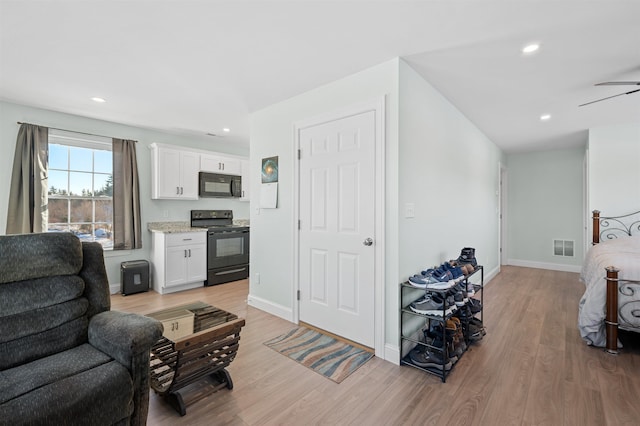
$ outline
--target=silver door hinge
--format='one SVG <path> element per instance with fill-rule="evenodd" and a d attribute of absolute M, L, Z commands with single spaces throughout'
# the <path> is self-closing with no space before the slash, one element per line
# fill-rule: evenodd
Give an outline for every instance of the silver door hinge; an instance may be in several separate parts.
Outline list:
<path fill-rule="evenodd" d="M 301 157 L 301 149 L 298 149 L 298 158 L 300 161 Z"/>
<path fill-rule="evenodd" d="M 298 220 L 298 230 L 301 230 L 301 220 Z"/>
<path fill-rule="evenodd" d="M 297 290 L 297 300 L 300 301 L 301 294 L 300 290 Z"/>

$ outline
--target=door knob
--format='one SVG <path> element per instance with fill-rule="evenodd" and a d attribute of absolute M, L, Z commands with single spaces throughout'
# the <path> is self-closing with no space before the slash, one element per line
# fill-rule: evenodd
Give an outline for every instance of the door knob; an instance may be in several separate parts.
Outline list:
<path fill-rule="evenodd" d="M 363 245 L 367 246 L 371 246 L 373 244 L 373 240 L 371 238 L 367 238 L 363 241 Z"/>

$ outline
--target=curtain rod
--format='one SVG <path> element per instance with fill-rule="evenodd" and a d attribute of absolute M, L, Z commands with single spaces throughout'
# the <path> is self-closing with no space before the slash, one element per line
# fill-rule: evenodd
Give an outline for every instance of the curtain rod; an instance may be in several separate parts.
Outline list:
<path fill-rule="evenodd" d="M 113 137 L 111 136 L 107 136 L 77 131 L 58 128 L 45 126 L 40 126 L 42 127 L 46 127 L 49 129 L 58 130 L 62 131 L 69 132 L 86 135 L 93 136 L 108 138 L 113 139 Z M 17 121 L 19 122 L 16 123 L 20 125 L 25 124 L 35 125 L 37 124 L 22 122 Z M 139 141 L 133 141 L 136 143 Z"/>

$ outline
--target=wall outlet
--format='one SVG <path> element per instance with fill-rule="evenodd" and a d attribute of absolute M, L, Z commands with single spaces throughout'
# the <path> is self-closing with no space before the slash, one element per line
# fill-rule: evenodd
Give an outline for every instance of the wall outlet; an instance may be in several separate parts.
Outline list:
<path fill-rule="evenodd" d="M 254 276 L 254 283 L 257 285 L 261 284 L 260 283 L 260 275 L 259 273 L 255 273 Z"/>

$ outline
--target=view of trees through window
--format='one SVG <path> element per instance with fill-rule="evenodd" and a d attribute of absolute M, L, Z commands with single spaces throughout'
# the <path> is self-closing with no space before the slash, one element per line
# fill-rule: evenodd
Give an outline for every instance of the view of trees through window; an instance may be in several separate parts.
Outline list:
<path fill-rule="evenodd" d="M 112 157 L 111 151 L 102 146 L 91 148 L 49 142 L 48 191 L 48 232 L 72 232 L 84 241 L 98 241 L 105 248 L 113 248 L 113 190 Z"/>

